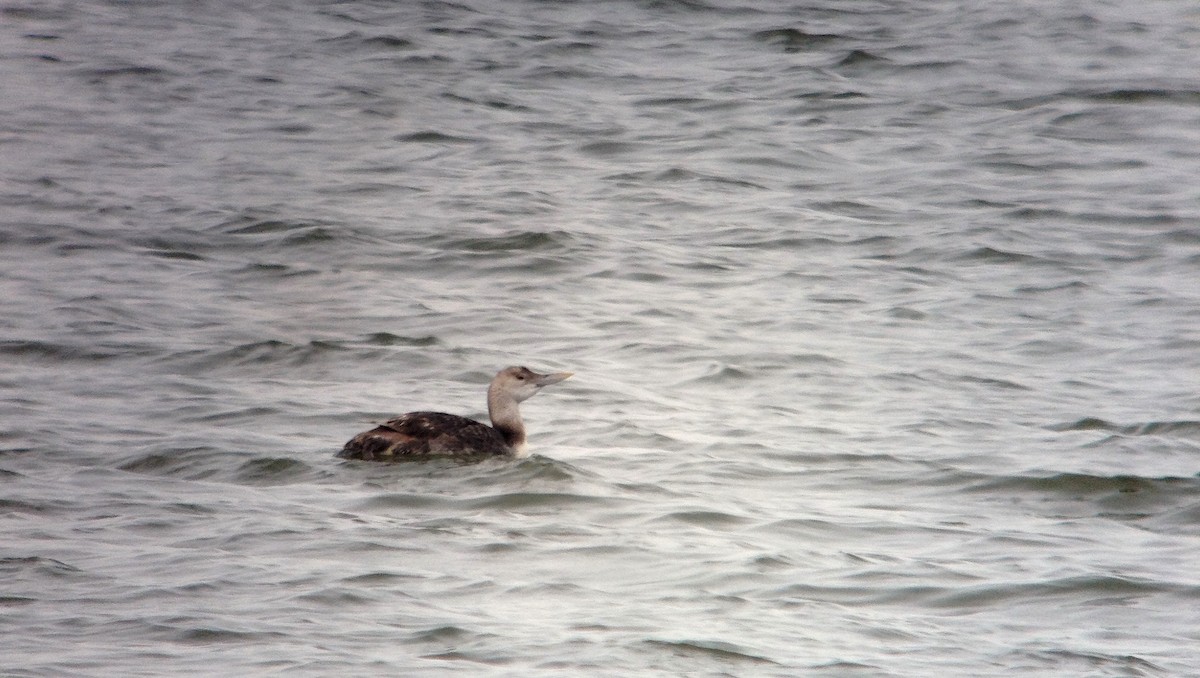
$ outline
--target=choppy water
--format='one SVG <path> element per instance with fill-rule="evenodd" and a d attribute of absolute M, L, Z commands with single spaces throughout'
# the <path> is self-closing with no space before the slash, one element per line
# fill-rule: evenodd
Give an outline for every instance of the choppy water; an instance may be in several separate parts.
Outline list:
<path fill-rule="evenodd" d="M 0 666 L 3 676 L 360 675 L 1183 676 L 1200 666 L 1200 13 L 1188 2 L 628 2 L 8 2 L 0 6 Z M 523 406 L 536 455 L 525 461 L 380 465 L 338 461 L 332 453 L 371 422 L 414 408 L 482 416 L 486 380 L 507 363 L 578 373 Z"/>

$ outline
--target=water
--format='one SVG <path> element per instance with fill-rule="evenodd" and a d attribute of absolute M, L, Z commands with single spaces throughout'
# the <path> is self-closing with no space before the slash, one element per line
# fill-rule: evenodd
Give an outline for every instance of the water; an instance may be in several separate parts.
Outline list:
<path fill-rule="evenodd" d="M 685 2 L 544 3 L 6 2 L 0 9 L 0 573 L 0 673 L 6 676 L 343 675 L 1186 676 L 1200 664 L 1200 395 L 1200 13 L 1189 3 Z M 378 420 L 414 408 L 484 417 L 483 385 L 508 363 L 578 373 L 524 405 L 534 456 L 524 461 L 376 465 L 335 460 L 341 442 Z"/>

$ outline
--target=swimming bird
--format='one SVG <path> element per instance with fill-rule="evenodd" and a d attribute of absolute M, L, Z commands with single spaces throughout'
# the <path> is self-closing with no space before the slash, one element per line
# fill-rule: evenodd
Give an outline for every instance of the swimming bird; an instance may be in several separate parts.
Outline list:
<path fill-rule="evenodd" d="M 436 412 L 411 412 L 391 419 L 375 428 L 357 435 L 345 444 L 338 457 L 353 459 L 387 461 L 434 456 L 473 456 L 506 455 L 519 458 L 528 456 L 525 428 L 517 405 L 539 392 L 543 387 L 558 383 L 572 376 L 571 372 L 538 374 L 520 365 L 502 369 L 492 380 L 487 391 L 487 403 L 491 426 L 460 416 Z"/>

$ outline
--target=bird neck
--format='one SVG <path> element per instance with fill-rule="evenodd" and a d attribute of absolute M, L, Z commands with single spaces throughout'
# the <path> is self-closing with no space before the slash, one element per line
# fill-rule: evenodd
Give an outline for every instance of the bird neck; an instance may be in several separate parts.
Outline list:
<path fill-rule="evenodd" d="M 524 447 L 526 440 L 525 428 L 519 410 L 517 401 L 508 395 L 494 392 L 489 388 L 488 401 L 488 411 L 492 425 L 503 437 L 507 445 L 515 450 L 519 450 Z"/>

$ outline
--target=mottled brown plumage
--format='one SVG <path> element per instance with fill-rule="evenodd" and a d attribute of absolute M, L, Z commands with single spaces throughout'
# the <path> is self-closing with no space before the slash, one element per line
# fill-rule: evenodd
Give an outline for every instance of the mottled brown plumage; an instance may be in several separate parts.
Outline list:
<path fill-rule="evenodd" d="M 497 429 L 467 418 L 439 412 L 414 412 L 398 416 L 371 430 L 358 434 L 346 444 L 339 456 L 369 460 L 387 460 L 402 457 L 455 454 L 497 455 L 510 453 L 510 446 Z"/>
<path fill-rule="evenodd" d="M 538 374 L 523 367 L 509 367 L 499 372 L 488 387 L 488 408 L 492 427 L 461 416 L 435 412 L 414 412 L 398 416 L 370 430 L 359 434 L 346 443 L 337 456 L 345 458 L 380 461 L 392 461 L 433 456 L 453 456 L 526 455 L 526 434 L 517 404 L 533 395 L 542 388 L 570 377 L 571 373 Z"/>

